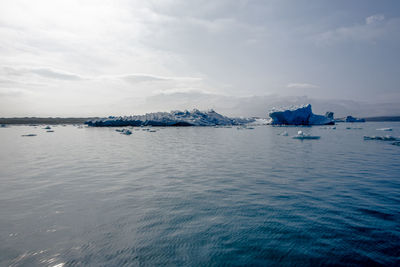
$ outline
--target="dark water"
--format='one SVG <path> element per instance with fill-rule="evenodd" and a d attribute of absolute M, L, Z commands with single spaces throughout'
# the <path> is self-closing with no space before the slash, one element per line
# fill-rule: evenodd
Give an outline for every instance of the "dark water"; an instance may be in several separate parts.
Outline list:
<path fill-rule="evenodd" d="M 111 129 L 65 127 L 57 126 L 51 134 L 40 127 L 17 126 L 0 129 L 0 266 L 132 266 L 143 265 L 156 266 L 287 265 L 307 266 L 330 265 L 400 265 L 400 147 L 381 141 L 363 141 L 363 135 L 400 135 L 400 123 L 366 123 L 357 125 L 339 124 L 335 130 L 318 127 L 307 128 L 262 126 L 250 131 L 233 128 L 165 128 L 156 132 L 136 131 L 130 136 L 122 135 Z M 277 134 L 285 130 L 293 135 L 299 130 L 321 136 L 320 140 L 296 140 Z M 375 131 L 383 127 L 393 127 L 393 132 Z M 20 137 L 30 133 L 37 133 L 37 137 Z M 347 130 L 347 126 L 364 128 Z"/>

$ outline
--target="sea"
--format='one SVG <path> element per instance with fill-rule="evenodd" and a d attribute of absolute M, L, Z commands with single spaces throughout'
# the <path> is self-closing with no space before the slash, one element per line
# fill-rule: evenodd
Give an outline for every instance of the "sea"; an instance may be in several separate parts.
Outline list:
<path fill-rule="evenodd" d="M 95 128 L 73 125 L 58 125 L 50 126 L 54 132 L 47 132 L 46 125 L 26 126 L 11 125 L 0 129 L 0 266 L 282 266 L 400 266 L 400 146 L 393 145 L 394 141 L 364 140 L 364 136 L 400 136 L 400 122 L 368 122 L 364 123 L 340 123 L 335 126 L 291 127 L 258 126 L 252 127 L 175 127 L 131 128 L 132 135 L 124 135 L 112 128 Z M 298 140 L 291 138 L 300 130 L 307 134 L 321 136 L 319 140 Z M 393 131 L 381 131 L 376 129 L 388 127 Z M 281 135 L 285 130 L 289 136 Z"/>

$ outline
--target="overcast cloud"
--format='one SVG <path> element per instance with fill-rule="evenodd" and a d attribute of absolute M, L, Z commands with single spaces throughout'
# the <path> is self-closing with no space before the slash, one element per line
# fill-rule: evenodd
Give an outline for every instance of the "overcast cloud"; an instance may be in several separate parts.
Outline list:
<path fill-rule="evenodd" d="M 189 108 L 195 107 L 197 97 L 223 96 L 224 101 L 231 99 L 250 99 L 254 96 L 272 96 L 285 99 L 289 96 L 307 96 L 313 99 L 341 99 L 376 104 L 388 102 L 400 104 L 400 3 L 396 1 L 357 0 L 353 1 L 287 0 L 255 1 L 248 0 L 234 1 L 200 1 L 170 0 L 166 1 L 82 0 L 0 0 L 0 116 L 83 116 L 138 113 L 173 108 L 173 96 L 186 94 Z M 218 108 L 220 101 L 202 101 L 201 108 Z M 162 103 L 153 100 L 162 95 Z"/>

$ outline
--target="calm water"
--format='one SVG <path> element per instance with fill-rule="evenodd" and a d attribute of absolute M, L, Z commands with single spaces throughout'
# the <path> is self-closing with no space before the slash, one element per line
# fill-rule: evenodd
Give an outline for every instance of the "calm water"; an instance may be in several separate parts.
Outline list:
<path fill-rule="evenodd" d="M 251 130 L 239 130 L 235 128 L 165 128 L 156 132 L 134 131 L 131 136 L 122 135 L 109 128 L 54 127 L 55 133 L 48 133 L 41 127 L 16 126 L 0 129 L 0 266 L 120 266 L 153 265 L 197 266 L 242 265 L 382 265 L 391 266 L 400 265 L 400 147 L 381 141 L 363 141 L 363 135 L 400 135 L 400 123 L 366 123 L 362 124 L 339 124 L 335 130 L 318 127 L 307 128 L 262 126 Z M 320 140 L 296 140 L 277 134 L 285 130 L 293 135 L 299 130 L 321 136 Z M 375 131 L 383 127 L 393 127 L 393 132 Z M 20 137 L 30 133 L 36 133 L 37 137 Z M 347 130 L 347 126 L 364 128 Z"/>

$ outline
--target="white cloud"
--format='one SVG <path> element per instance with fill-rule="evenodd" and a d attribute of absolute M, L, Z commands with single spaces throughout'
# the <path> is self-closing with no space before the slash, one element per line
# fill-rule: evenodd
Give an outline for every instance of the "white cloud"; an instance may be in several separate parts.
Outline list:
<path fill-rule="evenodd" d="M 170 81 L 195 82 L 203 80 L 201 78 L 187 77 L 174 77 L 160 76 L 149 74 L 143 74 L 139 73 L 141 74 L 128 74 L 116 76 L 116 77 L 121 79 L 130 83 L 153 82 L 163 82 Z"/>
<path fill-rule="evenodd" d="M 385 19 L 385 16 L 381 14 L 377 14 L 365 18 L 365 23 L 348 26 L 340 27 L 333 30 L 328 31 L 318 34 L 313 37 L 314 41 L 319 45 L 330 45 L 339 43 L 352 42 L 370 42 L 374 43 L 378 41 L 383 39 L 392 40 L 398 41 L 400 32 L 400 18 Z"/>
<path fill-rule="evenodd" d="M 314 88 L 318 88 L 319 86 L 313 84 L 307 83 L 289 83 L 288 85 L 287 83 L 287 88 L 308 88 L 306 89 Z"/>
<path fill-rule="evenodd" d="M 370 16 L 366 18 L 366 21 L 365 19 L 367 25 L 373 24 L 383 21 L 385 18 L 383 14 L 377 14 Z"/>
<path fill-rule="evenodd" d="M 84 80 L 85 78 L 77 74 L 72 73 L 61 70 L 55 69 L 48 67 L 28 67 L 16 68 L 8 66 L 4 66 L 2 69 L 3 75 L 12 76 L 19 76 L 33 74 L 46 78 L 61 80 L 76 81 Z"/>

